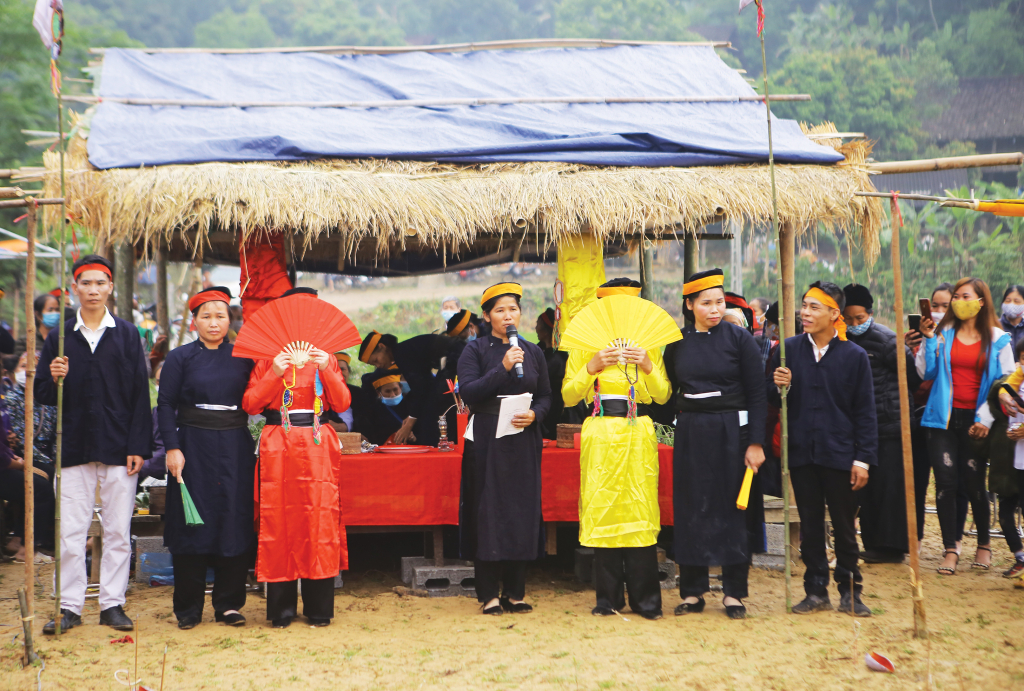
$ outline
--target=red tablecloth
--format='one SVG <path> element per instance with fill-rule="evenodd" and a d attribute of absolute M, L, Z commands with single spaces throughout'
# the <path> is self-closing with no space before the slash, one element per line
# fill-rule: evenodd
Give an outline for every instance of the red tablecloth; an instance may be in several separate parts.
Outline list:
<path fill-rule="evenodd" d="M 545 448 L 542 454 L 542 512 L 544 521 L 579 522 L 580 451 L 575 449 Z M 662 525 L 673 525 L 673 469 L 672 462 L 673 448 L 665 445 L 659 445 L 659 501 Z"/>
<path fill-rule="evenodd" d="M 421 454 L 357 454 L 342 456 L 342 506 L 345 525 L 356 526 L 423 525 L 458 525 L 461 472 L 461 450 L 445 453 L 434 451 Z M 580 473 L 578 449 L 545 448 L 542 453 L 542 512 L 544 521 L 575 522 L 579 520 L 578 511 Z M 662 525 L 673 525 L 672 482 L 672 447 L 662 445 L 659 449 L 660 474 L 659 499 Z"/>

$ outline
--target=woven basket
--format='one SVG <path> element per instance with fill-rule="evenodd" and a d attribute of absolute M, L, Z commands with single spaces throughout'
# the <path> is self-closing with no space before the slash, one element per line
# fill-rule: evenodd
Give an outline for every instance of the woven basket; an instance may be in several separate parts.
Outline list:
<path fill-rule="evenodd" d="M 557 448 L 565 448 L 570 449 L 574 448 L 574 435 L 582 432 L 582 424 L 557 424 Z"/>
<path fill-rule="evenodd" d="M 167 486 L 153 486 L 149 488 L 149 510 L 151 515 L 165 515 L 166 497 Z M 169 480 L 175 479 L 168 473 Z"/>
<path fill-rule="evenodd" d="M 339 433 L 337 434 L 341 447 L 341 451 L 343 455 L 356 454 L 362 453 L 361 447 L 362 435 L 359 433 Z"/>

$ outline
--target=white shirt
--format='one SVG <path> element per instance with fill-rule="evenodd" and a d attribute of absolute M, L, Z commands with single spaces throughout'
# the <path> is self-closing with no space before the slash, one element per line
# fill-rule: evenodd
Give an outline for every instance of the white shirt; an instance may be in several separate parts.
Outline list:
<path fill-rule="evenodd" d="M 819 350 L 816 343 L 811 334 L 808 333 L 807 336 L 812 346 L 812 350 L 815 356 L 817 362 L 819 362 L 829 348 L 832 339 L 823 347 Z M 834 332 L 834 339 L 838 334 L 838 332 Z"/>
<path fill-rule="evenodd" d="M 74 330 L 82 333 L 90 347 L 93 353 L 107 328 L 112 328 L 116 326 L 114 319 L 107 308 L 105 306 L 104 315 L 97 329 L 93 330 L 86 326 L 82 319 L 81 313 L 81 309 L 78 310 Z"/>

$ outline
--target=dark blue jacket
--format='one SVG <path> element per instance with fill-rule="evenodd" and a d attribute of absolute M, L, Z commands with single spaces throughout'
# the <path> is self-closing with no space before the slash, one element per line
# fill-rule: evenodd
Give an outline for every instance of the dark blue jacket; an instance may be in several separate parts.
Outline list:
<path fill-rule="evenodd" d="M 152 456 L 153 419 L 151 411 L 146 356 L 137 328 L 133 324 L 115 317 L 115 325 L 104 332 L 93 354 L 83 334 L 74 330 L 76 319 L 65 322 L 65 354 L 69 360 L 68 374 L 64 381 L 62 467 L 71 467 L 93 462 L 114 466 L 126 466 L 128 455 L 138 455 L 146 459 Z M 37 401 L 49 405 L 57 405 L 57 386 L 50 373 L 50 365 L 58 351 L 58 329 L 53 329 L 46 339 L 38 365 L 34 388 Z"/>
<path fill-rule="evenodd" d="M 789 466 L 793 468 L 811 464 L 848 471 L 855 460 L 877 466 L 878 436 L 872 374 L 868 354 L 854 343 L 833 338 L 824 356 L 817 363 L 808 334 L 786 338 L 787 367 L 792 371 L 792 381 L 788 396 Z M 780 361 L 779 352 L 776 348 L 767 379 L 768 400 L 772 405 L 781 406 L 781 398 L 772 376 Z"/>

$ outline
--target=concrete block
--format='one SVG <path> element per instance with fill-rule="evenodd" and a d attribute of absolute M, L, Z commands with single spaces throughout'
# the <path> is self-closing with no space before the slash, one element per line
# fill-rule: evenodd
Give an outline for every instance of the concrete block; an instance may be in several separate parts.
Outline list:
<path fill-rule="evenodd" d="M 773 554 L 754 554 L 752 557 L 752 565 L 756 568 L 760 568 L 780 571 L 784 571 L 785 565 L 785 556 Z"/>
<path fill-rule="evenodd" d="M 433 565 L 433 559 L 425 557 L 401 557 L 401 580 L 408 586 L 412 586 L 413 576 L 413 569 L 418 566 L 429 566 Z"/>
<path fill-rule="evenodd" d="M 135 582 L 150 585 L 150 575 L 137 567 L 142 554 L 169 553 L 169 550 L 163 545 L 163 536 L 145 537 L 140 537 L 132 536 L 135 543 L 136 566 L 135 575 Z"/>
<path fill-rule="evenodd" d="M 594 578 L 593 571 L 594 549 L 587 547 L 580 547 L 575 550 L 574 565 L 575 576 L 578 581 L 585 583 L 592 583 Z"/>
<path fill-rule="evenodd" d="M 784 555 L 786 542 L 785 527 L 783 524 L 770 524 L 765 524 L 765 528 L 767 540 L 767 554 L 772 555 Z"/>
<path fill-rule="evenodd" d="M 475 584 L 475 568 L 466 562 L 448 563 L 440 567 L 429 565 L 415 566 L 412 570 L 413 574 L 411 586 L 416 590 L 424 591 L 431 597 L 456 597 L 461 596 L 476 597 Z"/>
<path fill-rule="evenodd" d="M 335 578 L 334 582 L 334 586 L 335 590 L 344 588 L 343 572 L 339 572 L 339 573 Z"/>
<path fill-rule="evenodd" d="M 676 563 L 667 559 L 658 563 L 660 585 L 663 590 L 668 589 L 675 589 L 678 585 L 678 568 Z"/>

